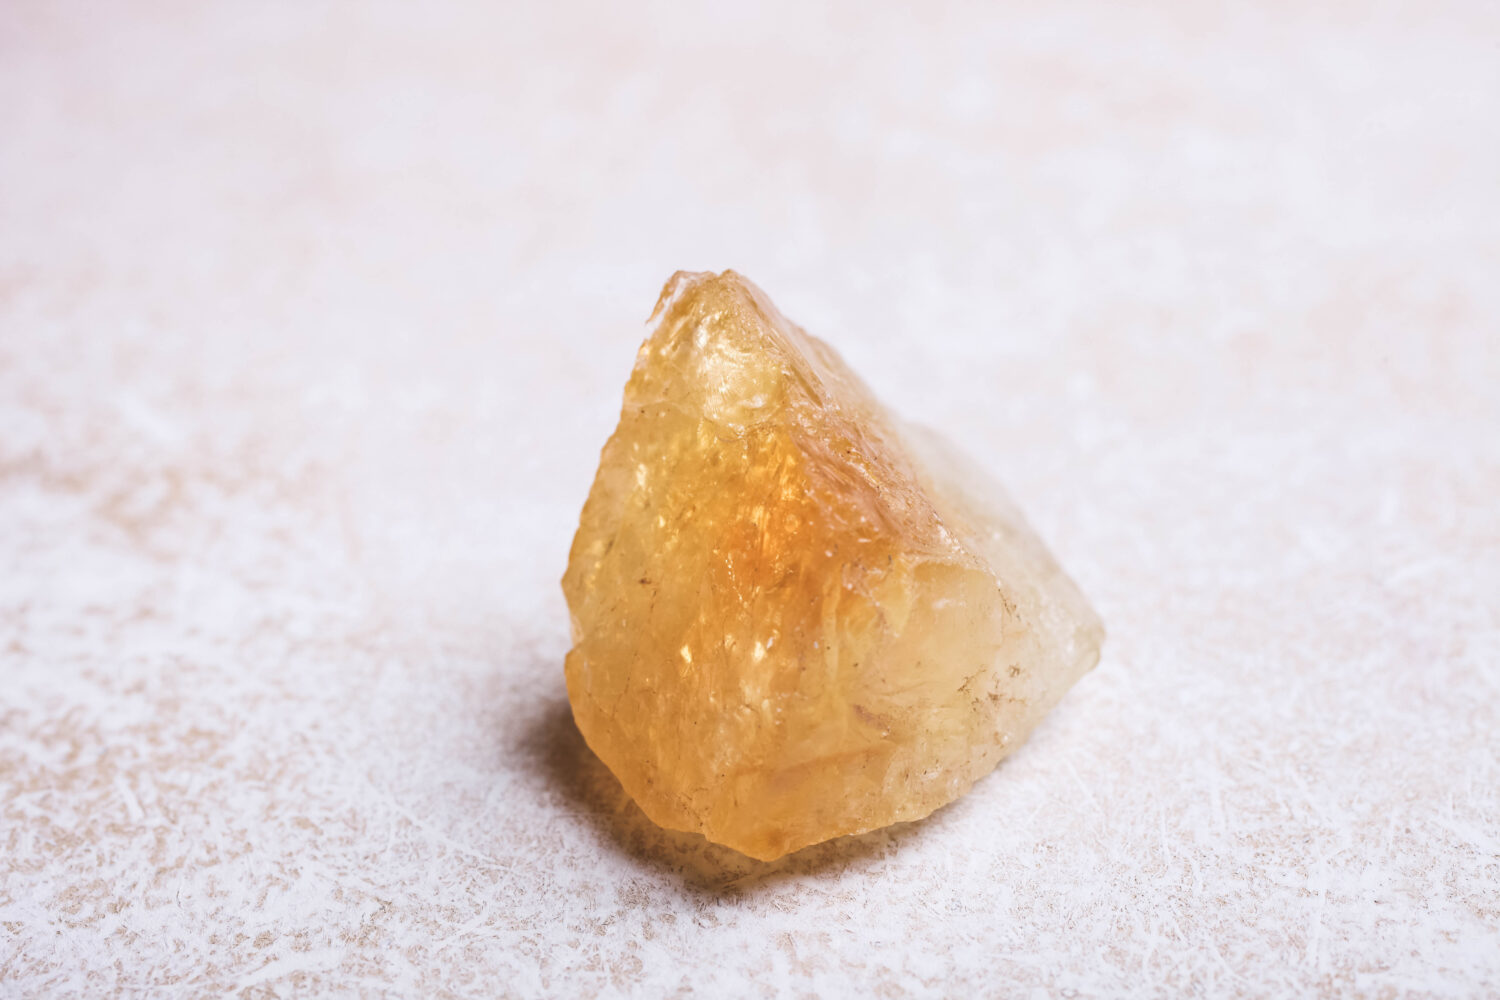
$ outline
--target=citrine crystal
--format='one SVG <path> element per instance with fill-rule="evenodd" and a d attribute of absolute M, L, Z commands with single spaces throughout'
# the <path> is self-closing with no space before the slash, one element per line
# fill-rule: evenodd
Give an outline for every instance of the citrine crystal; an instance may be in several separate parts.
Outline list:
<path fill-rule="evenodd" d="M 730 270 L 719 275 L 680 272 L 666 284 L 628 384 L 619 426 L 604 448 L 563 581 L 575 641 L 564 668 L 574 717 L 587 742 L 651 819 L 767 861 L 823 840 L 922 817 L 959 796 L 1015 748 L 1075 681 L 1097 663 L 1103 630 L 1098 617 L 999 489 L 937 437 L 904 424 L 884 409 L 831 348 L 784 319 L 756 285 Z"/>

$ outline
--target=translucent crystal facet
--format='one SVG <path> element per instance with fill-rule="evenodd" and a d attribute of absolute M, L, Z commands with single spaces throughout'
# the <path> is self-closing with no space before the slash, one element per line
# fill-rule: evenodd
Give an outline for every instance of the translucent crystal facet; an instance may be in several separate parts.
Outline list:
<path fill-rule="evenodd" d="M 651 819 L 665 827 L 697 832 L 755 858 L 770 859 L 826 839 L 919 818 L 959 796 L 1017 746 L 1071 685 L 1097 662 L 1103 631 L 1099 619 L 999 489 L 937 437 L 904 424 L 883 408 L 833 350 L 786 320 L 754 284 L 728 270 L 721 275 L 678 273 L 668 282 L 628 383 L 619 427 L 604 448 L 563 581 L 574 630 L 565 673 L 574 717 L 585 739 Z"/>

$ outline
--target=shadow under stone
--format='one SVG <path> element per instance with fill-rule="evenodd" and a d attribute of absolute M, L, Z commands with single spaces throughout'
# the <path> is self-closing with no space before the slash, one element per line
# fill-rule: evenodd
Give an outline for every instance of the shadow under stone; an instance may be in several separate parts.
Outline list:
<path fill-rule="evenodd" d="M 720 898 L 753 894 L 792 879 L 835 874 L 854 864 L 891 853 L 903 843 L 921 835 L 921 822 L 900 824 L 866 834 L 841 838 L 808 847 L 773 862 L 761 862 L 709 841 L 701 835 L 664 829 L 649 819 L 587 745 L 575 724 L 566 698 L 549 701 L 530 724 L 521 743 L 528 765 L 535 768 L 547 787 L 556 793 L 567 812 L 598 835 L 599 841 L 642 866 L 673 877 L 691 893 Z"/>

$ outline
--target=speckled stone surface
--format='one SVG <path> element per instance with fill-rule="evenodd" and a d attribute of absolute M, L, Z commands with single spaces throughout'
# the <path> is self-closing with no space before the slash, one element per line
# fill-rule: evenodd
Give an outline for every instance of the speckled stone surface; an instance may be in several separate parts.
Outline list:
<path fill-rule="evenodd" d="M 1490 4 L 1217 7 L 1088 3 L 935 11 L 756 3 L 720 16 L 648 5 L 426 6 L 131 3 L 80 8 L 20 1 L 0 15 L 0 995 L 588 995 L 1485 995 L 1500 991 L 1500 518 L 1500 186 L 1500 24 Z M 556 579 L 642 330 L 642 301 L 677 267 L 750 273 L 908 418 L 944 429 L 1004 482 L 1111 629 L 1103 660 L 1002 767 L 930 819 L 758 865 L 649 823 L 584 746 L 568 715 L 562 672 L 569 623 Z"/>

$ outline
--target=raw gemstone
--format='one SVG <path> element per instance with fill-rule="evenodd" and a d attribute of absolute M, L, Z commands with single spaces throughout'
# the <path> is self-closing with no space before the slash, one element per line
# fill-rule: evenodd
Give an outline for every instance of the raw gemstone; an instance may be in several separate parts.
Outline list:
<path fill-rule="evenodd" d="M 961 795 L 1021 742 L 1071 685 L 1097 663 L 1104 631 L 1097 616 L 999 488 L 937 436 L 904 424 L 882 406 L 832 349 L 784 319 L 757 286 L 733 272 L 676 274 L 665 286 L 627 387 L 619 427 L 605 446 L 563 579 L 575 640 L 564 669 L 575 721 L 589 745 L 651 819 L 767 861 L 820 841 L 924 816 Z"/>

